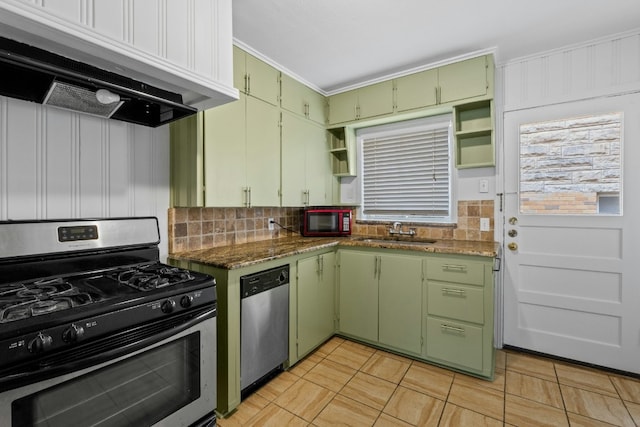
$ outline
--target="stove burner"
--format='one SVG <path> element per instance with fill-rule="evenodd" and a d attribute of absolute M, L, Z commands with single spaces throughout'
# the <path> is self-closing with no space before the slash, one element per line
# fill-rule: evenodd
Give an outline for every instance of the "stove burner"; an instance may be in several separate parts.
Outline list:
<path fill-rule="evenodd" d="M 140 291 L 146 291 L 175 285 L 195 279 L 188 271 L 159 264 L 148 265 L 137 267 L 118 273 L 116 277 L 117 281 Z"/>
<path fill-rule="evenodd" d="M 22 284 L 11 284 L 0 287 L 0 323 L 6 323 L 31 317 L 43 315 L 91 303 L 96 300 L 88 293 L 83 292 L 62 278 L 57 278 Z"/>

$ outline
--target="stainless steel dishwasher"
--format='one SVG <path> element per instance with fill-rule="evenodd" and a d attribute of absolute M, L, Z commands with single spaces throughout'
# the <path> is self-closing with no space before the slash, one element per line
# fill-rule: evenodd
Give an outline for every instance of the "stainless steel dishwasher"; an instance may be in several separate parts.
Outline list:
<path fill-rule="evenodd" d="M 241 325 L 240 330 L 241 340 L 240 359 L 241 365 L 241 378 L 240 383 L 243 394 L 252 390 L 254 385 L 258 384 L 275 370 L 280 369 L 288 357 L 289 315 L 289 265 L 286 265 L 240 277 L 241 299 Z"/>

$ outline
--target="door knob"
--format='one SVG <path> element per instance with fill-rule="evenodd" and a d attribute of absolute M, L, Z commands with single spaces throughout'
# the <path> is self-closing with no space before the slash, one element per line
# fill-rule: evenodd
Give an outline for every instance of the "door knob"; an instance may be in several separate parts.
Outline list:
<path fill-rule="evenodd" d="M 514 251 L 518 249 L 518 245 L 514 242 L 512 242 L 507 245 L 509 250 Z"/>
<path fill-rule="evenodd" d="M 509 221 L 508 219 L 510 225 L 516 225 L 518 221 L 519 220 L 515 217 L 511 217 L 510 219 L 509 217 Z"/>
<path fill-rule="evenodd" d="M 516 230 L 512 229 L 508 231 L 508 235 L 513 238 L 514 237 L 516 237 L 518 233 Z"/>

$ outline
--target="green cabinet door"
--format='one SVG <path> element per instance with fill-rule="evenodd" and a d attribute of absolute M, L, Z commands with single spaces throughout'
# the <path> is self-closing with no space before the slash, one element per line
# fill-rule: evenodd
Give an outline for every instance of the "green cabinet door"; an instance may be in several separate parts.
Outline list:
<path fill-rule="evenodd" d="M 331 166 L 331 159 L 329 153 L 329 148 L 328 133 L 324 127 L 311 121 L 307 126 L 305 152 L 306 171 L 305 172 L 308 195 L 307 202 L 309 206 L 331 205 L 333 199 L 332 186 L 333 176 Z"/>
<path fill-rule="evenodd" d="M 356 251 L 340 251 L 339 270 L 339 329 L 342 333 L 374 342 L 378 342 L 378 258 L 376 254 Z"/>
<path fill-rule="evenodd" d="M 393 80 L 388 80 L 361 88 L 358 89 L 358 119 L 365 119 L 393 113 Z"/>
<path fill-rule="evenodd" d="M 487 79 L 487 58 L 484 56 L 479 57 L 443 66 L 439 70 L 440 103 L 445 103 L 469 98 L 473 97 L 486 95 L 488 86 Z"/>
<path fill-rule="evenodd" d="M 299 359 L 321 344 L 334 333 L 335 301 L 335 254 L 334 252 L 299 260 L 297 264 L 297 296 L 298 300 L 297 309 L 297 358 Z"/>
<path fill-rule="evenodd" d="M 281 74 L 281 89 L 280 104 L 283 109 L 304 117 L 320 124 L 325 124 L 326 120 L 326 98 L 321 94 L 302 84 L 286 74 Z"/>
<path fill-rule="evenodd" d="M 305 86 L 304 89 L 305 94 L 305 98 L 307 105 L 307 118 L 319 124 L 325 125 L 327 121 L 326 115 L 327 111 L 327 106 L 326 97 L 319 93 Z"/>
<path fill-rule="evenodd" d="M 396 107 L 398 112 L 406 111 L 436 105 L 437 101 L 438 69 L 432 69 L 401 77 L 396 80 Z"/>
<path fill-rule="evenodd" d="M 307 189 L 306 182 L 306 137 L 309 125 L 307 120 L 295 115 L 284 112 L 282 114 L 282 134 L 281 141 L 282 163 L 281 196 L 281 205 L 285 207 L 293 207 L 304 206 L 306 200 L 305 193 Z"/>
<path fill-rule="evenodd" d="M 228 207 L 238 207 L 244 204 L 246 181 L 246 130 L 245 121 L 246 95 L 241 94 L 239 100 L 204 112 L 204 158 L 205 206 Z M 195 161 L 192 168 L 198 167 Z"/>
<path fill-rule="evenodd" d="M 324 127 L 311 121 L 284 111 L 282 115 L 281 148 L 282 157 L 281 206 L 294 207 L 313 205 L 325 205 L 330 204 L 332 199 L 331 184 L 332 173 L 328 149 L 327 132 Z"/>
<path fill-rule="evenodd" d="M 380 255 L 379 274 L 379 343 L 415 355 L 420 355 L 421 351 L 422 327 L 421 323 L 422 315 L 422 258 L 413 256 L 395 255 Z"/>
<path fill-rule="evenodd" d="M 170 206 L 175 207 L 191 207 L 204 205 L 203 190 L 203 178 L 202 163 L 195 163 L 193 159 L 202 158 L 204 144 L 203 137 L 203 127 L 204 113 L 200 112 L 170 124 Z"/>
<path fill-rule="evenodd" d="M 246 170 L 248 193 L 248 206 L 271 207 L 280 205 L 279 195 L 280 183 L 280 129 L 279 125 L 280 119 L 279 110 L 274 106 L 255 98 L 247 97 L 246 114 Z"/>
<path fill-rule="evenodd" d="M 305 86 L 286 74 L 281 74 L 281 107 L 286 110 L 301 116 L 306 116 L 307 108 L 306 109 Z"/>
<path fill-rule="evenodd" d="M 234 86 L 242 92 L 251 96 L 262 100 L 272 105 L 278 105 L 278 100 L 280 88 L 279 82 L 280 72 L 274 68 L 239 48 L 234 46 Z"/>
<path fill-rule="evenodd" d="M 353 121 L 357 119 L 358 99 L 358 90 L 351 90 L 349 91 L 340 93 L 330 96 L 329 101 L 329 123 L 333 124 Z"/>

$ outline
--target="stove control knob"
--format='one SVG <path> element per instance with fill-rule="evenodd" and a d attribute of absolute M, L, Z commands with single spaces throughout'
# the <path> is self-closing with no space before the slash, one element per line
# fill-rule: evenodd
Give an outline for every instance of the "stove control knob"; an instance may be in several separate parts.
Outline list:
<path fill-rule="evenodd" d="M 71 326 L 63 331 L 62 336 L 63 341 L 67 343 L 74 343 L 80 340 L 83 336 L 85 331 L 83 327 L 73 324 Z"/>
<path fill-rule="evenodd" d="M 51 336 L 41 333 L 39 333 L 34 339 L 29 342 L 28 347 L 29 352 L 36 354 L 41 353 L 51 347 L 53 341 Z"/>
<path fill-rule="evenodd" d="M 175 301 L 172 299 L 168 299 L 162 303 L 161 308 L 162 312 L 168 314 L 173 312 L 176 305 Z"/>
<path fill-rule="evenodd" d="M 193 296 L 189 295 L 185 295 L 181 298 L 180 303 L 180 304 L 183 308 L 187 308 L 191 307 L 193 300 Z"/>

